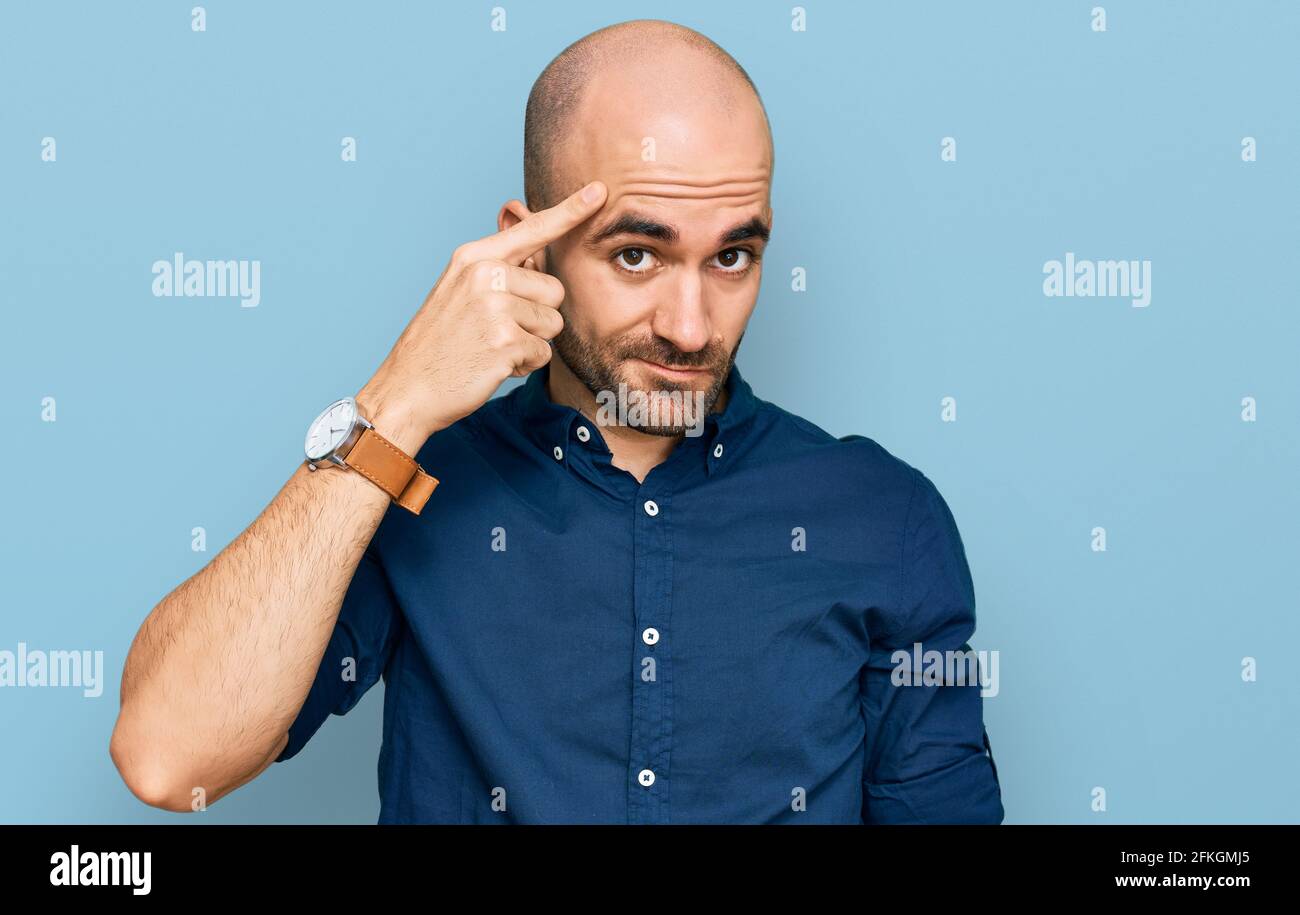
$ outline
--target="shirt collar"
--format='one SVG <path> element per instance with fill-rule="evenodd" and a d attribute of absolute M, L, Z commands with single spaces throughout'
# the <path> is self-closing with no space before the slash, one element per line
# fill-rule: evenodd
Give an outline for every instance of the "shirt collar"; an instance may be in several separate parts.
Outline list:
<path fill-rule="evenodd" d="M 568 455 L 563 452 L 573 446 L 586 445 L 599 454 L 610 454 L 597 425 L 572 407 L 551 401 L 547 389 L 550 363 L 532 372 L 516 391 L 516 414 L 526 434 L 540 449 L 553 456 L 557 447 L 561 449 L 561 460 L 568 464 Z M 686 447 L 703 442 L 707 473 L 711 475 L 728 466 L 731 456 L 738 454 L 741 441 L 752 425 L 759 401 L 737 366 L 733 363 L 726 382 L 727 402 L 723 412 L 712 411 L 706 416 L 704 432 L 698 436 L 686 436 L 678 447 Z M 585 442 L 577 433 L 579 425 L 586 428 Z"/>

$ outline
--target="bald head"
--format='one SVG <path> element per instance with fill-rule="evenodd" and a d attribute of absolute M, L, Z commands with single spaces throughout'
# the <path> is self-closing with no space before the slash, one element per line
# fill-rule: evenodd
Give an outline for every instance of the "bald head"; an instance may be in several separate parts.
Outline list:
<path fill-rule="evenodd" d="M 632 20 L 600 29 L 567 46 L 543 71 L 532 87 L 526 107 L 524 137 L 525 201 L 533 212 L 551 207 L 589 179 L 578 173 L 585 133 L 611 123 L 626 105 L 692 107 L 728 122 L 756 110 L 761 115 L 766 138 L 768 164 L 774 164 L 774 151 L 766 111 L 750 76 L 734 58 L 706 36 L 684 26 L 660 20 Z"/>

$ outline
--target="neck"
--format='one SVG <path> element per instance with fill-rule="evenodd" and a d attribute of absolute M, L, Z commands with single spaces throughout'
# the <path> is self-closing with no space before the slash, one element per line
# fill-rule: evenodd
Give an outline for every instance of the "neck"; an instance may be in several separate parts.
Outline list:
<path fill-rule="evenodd" d="M 605 425 L 599 427 L 603 437 L 612 454 L 611 463 L 633 475 L 640 483 L 651 470 L 667 459 L 684 435 L 670 436 L 651 435 L 629 426 Z M 577 377 L 557 353 L 553 353 L 549 364 L 547 394 L 553 402 L 573 407 L 594 424 L 598 425 L 596 416 L 598 407 L 594 394 Z M 713 407 L 713 412 L 723 412 L 727 402 L 727 392 L 724 386 Z"/>

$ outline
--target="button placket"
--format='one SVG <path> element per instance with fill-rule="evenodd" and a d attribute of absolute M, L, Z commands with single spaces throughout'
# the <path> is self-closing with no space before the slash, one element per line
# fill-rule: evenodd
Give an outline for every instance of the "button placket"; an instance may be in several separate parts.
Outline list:
<path fill-rule="evenodd" d="M 670 494 L 654 484 L 650 487 L 642 486 L 631 506 L 634 513 L 634 621 L 635 645 L 630 675 L 633 679 L 631 744 L 628 762 L 628 801 L 630 823 L 668 823 L 668 767 L 672 730 L 671 684 L 672 680 L 669 629 L 673 556 L 670 517 Z M 646 678 L 647 659 L 654 674 Z"/>

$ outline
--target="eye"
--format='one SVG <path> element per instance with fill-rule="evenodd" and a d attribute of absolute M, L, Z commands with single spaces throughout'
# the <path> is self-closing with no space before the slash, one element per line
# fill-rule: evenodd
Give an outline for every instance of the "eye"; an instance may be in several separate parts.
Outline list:
<path fill-rule="evenodd" d="M 648 250 L 643 248 L 630 247 L 622 249 L 614 254 L 612 259 L 616 267 L 626 272 L 636 274 L 649 273 L 649 257 L 653 256 Z"/>
<path fill-rule="evenodd" d="M 737 277 L 747 274 L 760 259 L 761 255 L 748 248 L 727 248 L 714 257 L 718 271 L 728 276 Z M 626 273 L 637 275 L 649 274 L 654 269 L 654 254 L 647 249 L 636 247 L 627 247 L 616 252 L 610 257 L 616 268 Z"/>
<path fill-rule="evenodd" d="M 745 274 L 759 260 L 759 256 L 747 248 L 730 248 L 719 253 L 716 257 L 724 273 L 739 275 Z"/>

